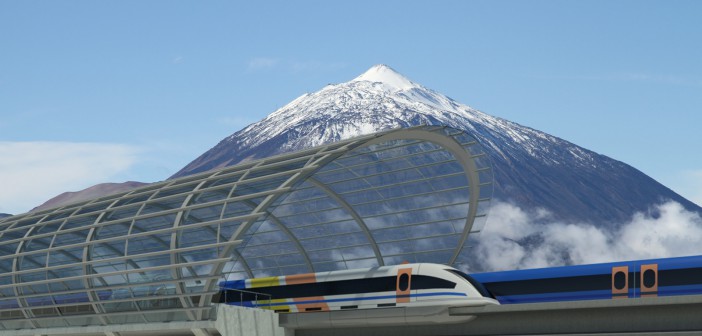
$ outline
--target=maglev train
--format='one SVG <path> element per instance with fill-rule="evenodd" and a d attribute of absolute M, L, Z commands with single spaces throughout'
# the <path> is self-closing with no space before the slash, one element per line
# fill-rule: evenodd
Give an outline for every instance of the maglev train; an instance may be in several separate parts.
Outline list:
<path fill-rule="evenodd" d="M 355 326 L 372 325 L 393 325 L 464 322 L 471 320 L 475 316 L 450 316 L 449 307 L 481 306 L 500 304 L 481 285 L 466 274 L 446 265 L 419 263 L 361 269 L 335 271 L 220 282 L 220 290 L 214 302 L 271 309 L 280 314 L 280 325 L 289 328 L 304 327 Z"/>
<path fill-rule="evenodd" d="M 702 294 L 702 256 L 669 258 L 583 265 L 472 274 L 473 278 L 478 281 L 502 304 L 584 300 L 613 299 Z"/>

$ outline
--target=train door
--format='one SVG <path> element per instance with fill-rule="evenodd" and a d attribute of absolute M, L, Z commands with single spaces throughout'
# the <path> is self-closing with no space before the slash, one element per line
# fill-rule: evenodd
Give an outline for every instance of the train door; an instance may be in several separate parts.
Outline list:
<path fill-rule="evenodd" d="M 658 295 L 658 264 L 647 264 L 645 265 L 641 265 L 640 270 L 640 282 L 641 286 L 640 289 L 641 297 L 654 297 Z"/>
<path fill-rule="evenodd" d="M 412 268 L 402 268 L 398 270 L 396 284 L 396 303 L 405 303 L 410 302 L 410 295 L 412 272 Z"/>
<path fill-rule="evenodd" d="M 628 298 L 629 294 L 629 266 L 617 266 L 612 268 L 611 273 L 611 293 L 613 299 Z"/>

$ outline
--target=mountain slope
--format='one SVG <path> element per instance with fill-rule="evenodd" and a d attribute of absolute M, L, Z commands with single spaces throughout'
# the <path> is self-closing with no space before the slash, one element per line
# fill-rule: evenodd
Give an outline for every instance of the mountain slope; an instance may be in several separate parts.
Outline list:
<path fill-rule="evenodd" d="M 554 219 L 595 223 L 606 225 L 621 222 L 631 216 L 665 200 L 673 200 L 694 211 L 702 211 L 700 207 L 689 201 L 630 166 L 540 131 L 483 113 L 409 80 L 386 65 L 377 65 L 349 82 L 327 86 L 317 92 L 305 94 L 265 118 L 231 135 L 178 172 L 174 178 L 277 154 L 294 151 L 369 133 L 393 128 L 414 126 L 422 124 L 445 125 L 465 130 L 478 138 L 492 158 L 495 174 L 495 198 L 511 202 L 525 208 L 543 208 L 553 212 Z"/>
<path fill-rule="evenodd" d="M 44 203 L 31 210 L 36 211 L 53 208 L 88 200 L 104 196 L 121 192 L 124 192 L 146 185 L 146 183 L 131 181 L 120 183 L 106 183 L 98 184 L 82 190 L 74 192 L 65 192 L 52 198 Z"/>
<path fill-rule="evenodd" d="M 685 208 L 698 211 L 702 209 L 630 166 L 542 132 L 499 118 L 488 115 L 413 82 L 384 65 L 378 65 L 351 81 L 335 85 L 329 85 L 317 92 L 303 95 L 265 118 L 231 135 L 178 172 L 173 177 L 183 176 L 245 161 L 298 150 L 381 130 L 425 124 L 445 125 L 465 130 L 477 136 L 492 158 L 495 172 L 495 197 L 528 208 L 544 208 L 550 210 L 557 219 L 586 221 L 606 224 L 625 220 L 634 213 L 669 199 L 681 203 Z"/>

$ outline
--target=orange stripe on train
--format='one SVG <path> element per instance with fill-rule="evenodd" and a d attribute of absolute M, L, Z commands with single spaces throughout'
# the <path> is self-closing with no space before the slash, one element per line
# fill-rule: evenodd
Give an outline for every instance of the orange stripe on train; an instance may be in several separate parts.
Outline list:
<path fill-rule="evenodd" d="M 317 281 L 314 273 L 303 274 L 291 275 L 285 276 L 285 281 L 287 285 L 303 284 L 312 283 L 316 283 Z M 329 311 L 329 307 L 327 303 L 312 303 L 310 304 L 296 304 L 298 312 L 315 311 Z M 320 301 L 326 299 L 322 296 L 317 296 L 315 297 L 307 297 L 297 298 L 293 299 L 294 302 L 309 301 Z"/>

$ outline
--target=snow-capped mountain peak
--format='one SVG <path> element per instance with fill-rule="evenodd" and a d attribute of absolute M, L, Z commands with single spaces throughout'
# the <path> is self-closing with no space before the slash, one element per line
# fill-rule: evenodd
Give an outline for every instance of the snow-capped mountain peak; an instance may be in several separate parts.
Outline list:
<path fill-rule="evenodd" d="M 422 87 L 421 86 L 411 81 L 388 66 L 384 64 L 380 64 L 372 67 L 364 73 L 351 81 L 352 82 L 367 81 L 377 83 L 382 83 L 384 88 L 389 91 L 409 90 L 409 89 Z"/>
<path fill-rule="evenodd" d="M 542 208 L 552 212 L 556 218 L 587 222 L 596 221 L 607 223 L 624 220 L 637 211 L 643 211 L 662 199 L 672 199 L 697 212 L 700 208 L 631 167 L 548 134 L 507 120 L 486 114 L 410 80 L 386 65 L 376 65 L 349 82 L 328 85 L 316 92 L 304 94 L 263 119 L 231 135 L 178 172 L 174 178 L 246 161 L 299 150 L 388 129 L 421 125 L 441 125 L 463 130 L 475 136 L 481 143 L 492 160 L 495 177 L 495 198 L 511 201 L 525 208 Z"/>

